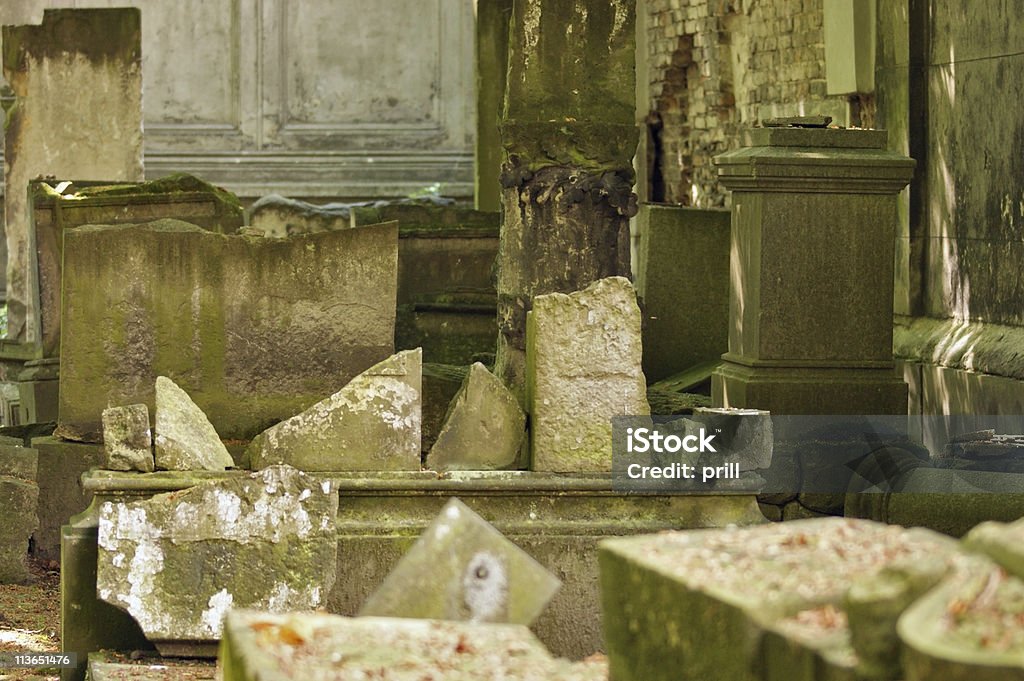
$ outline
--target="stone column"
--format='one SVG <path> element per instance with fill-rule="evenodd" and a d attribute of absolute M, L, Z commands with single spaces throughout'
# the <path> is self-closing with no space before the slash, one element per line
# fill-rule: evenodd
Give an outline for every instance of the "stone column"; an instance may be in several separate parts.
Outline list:
<path fill-rule="evenodd" d="M 477 130 L 475 156 L 475 208 L 480 211 L 500 211 L 500 189 L 499 178 L 502 159 L 501 137 L 499 127 L 504 98 L 507 68 L 509 22 L 512 9 L 513 0 L 477 0 L 476 39 Z"/>
<path fill-rule="evenodd" d="M 27 182 L 40 176 L 57 176 L 79 180 L 139 181 L 143 180 L 141 30 L 140 11 L 135 8 L 114 9 L 63 9 L 46 11 L 41 25 L 3 27 L 3 71 L 17 98 L 7 120 L 5 139 L 5 216 L 7 251 L 8 338 L 29 342 L 39 341 L 31 230 Z"/>
<path fill-rule="evenodd" d="M 637 145 L 634 90 L 634 2 L 630 0 L 514 0 L 510 32 L 506 98 L 501 130 L 505 159 L 501 172 L 503 220 L 497 266 L 498 317 L 499 325 L 496 372 L 519 398 L 523 399 L 526 315 L 534 295 L 581 290 L 600 278 L 629 275 L 629 217 L 636 212 L 632 159 Z"/>
<path fill-rule="evenodd" d="M 893 319 L 893 253 L 897 224 L 897 195 L 913 176 L 914 160 L 886 149 L 886 131 L 786 128 L 765 128 L 748 131 L 743 148 L 716 157 L 722 184 L 732 191 L 731 274 L 729 349 L 713 378 L 714 406 L 749 407 L 769 410 L 774 414 L 902 414 L 907 412 L 907 386 L 894 370 L 892 349 Z"/>

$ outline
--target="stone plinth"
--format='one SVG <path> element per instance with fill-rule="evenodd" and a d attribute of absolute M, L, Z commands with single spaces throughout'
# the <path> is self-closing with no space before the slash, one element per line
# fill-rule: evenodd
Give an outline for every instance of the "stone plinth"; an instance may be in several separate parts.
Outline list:
<path fill-rule="evenodd" d="M 769 410 L 774 414 L 899 414 L 907 411 L 907 386 L 894 370 L 892 349 L 893 273 L 897 196 L 913 175 L 914 160 L 885 149 L 885 131 L 779 128 L 749 130 L 743 148 L 716 157 L 721 182 L 733 192 L 729 350 L 712 380 L 715 406 L 750 407 Z"/>
<path fill-rule="evenodd" d="M 40 176 L 62 176 L 86 180 L 141 181 L 143 177 L 141 18 L 138 8 L 111 9 L 62 9 L 45 11 L 42 25 L 3 27 L 3 72 L 17 97 L 5 127 L 5 209 L 8 258 L 7 279 L 8 337 L 31 342 L 39 341 L 37 311 L 34 307 L 37 284 L 31 264 L 35 248 L 30 224 L 29 181 Z"/>
<path fill-rule="evenodd" d="M 639 235 L 639 252 L 635 281 L 638 295 L 643 302 L 643 368 L 647 380 L 653 383 L 667 378 L 701 363 L 718 359 L 728 346 L 729 292 L 729 247 L 730 215 L 725 209 L 699 209 L 670 205 L 642 204 L 636 218 Z"/>
<path fill-rule="evenodd" d="M 102 410 L 112 404 L 145 403 L 154 412 L 154 382 L 158 375 L 168 376 L 189 394 L 223 439 L 247 439 L 338 391 L 357 374 L 393 354 L 397 259 L 397 227 L 395 223 L 278 239 L 217 234 L 180 221 L 162 220 L 141 225 L 85 226 L 65 232 L 59 436 L 95 442 Z"/>

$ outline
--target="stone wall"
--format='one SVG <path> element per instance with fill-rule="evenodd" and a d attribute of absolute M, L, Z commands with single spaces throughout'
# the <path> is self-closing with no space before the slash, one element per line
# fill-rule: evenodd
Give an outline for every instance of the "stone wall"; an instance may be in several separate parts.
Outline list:
<path fill-rule="evenodd" d="M 640 0 L 645 27 L 637 29 L 641 50 L 638 63 L 639 113 L 648 127 L 646 185 L 639 188 L 642 199 L 702 207 L 724 206 L 727 199 L 710 159 L 737 146 L 737 131 L 768 117 L 817 114 L 830 115 L 840 125 L 870 124 L 872 97 L 827 96 L 826 85 L 822 0 Z"/>

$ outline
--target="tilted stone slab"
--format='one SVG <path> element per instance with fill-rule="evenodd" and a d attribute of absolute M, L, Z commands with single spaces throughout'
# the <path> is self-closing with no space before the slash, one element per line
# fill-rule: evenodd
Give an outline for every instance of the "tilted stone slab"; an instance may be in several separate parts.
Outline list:
<path fill-rule="evenodd" d="M 233 460 L 214 428 L 202 411 L 192 400 L 188 394 L 167 377 L 161 376 L 156 378 L 155 455 L 156 467 L 165 470 L 224 470 L 234 465 Z"/>
<path fill-rule="evenodd" d="M 295 613 L 277 616 L 235 609 L 227 617 L 219 658 L 224 681 L 285 681 L 291 679 L 331 679 L 335 681 L 359 681 L 372 678 L 385 678 L 389 681 L 423 681 L 430 679 L 449 681 L 478 681 L 484 679 L 501 679 L 507 681 L 606 681 L 608 668 L 600 661 L 576 663 L 554 658 L 524 625 L 478 624 L 370 617 L 349 618 L 319 613 Z"/>
<path fill-rule="evenodd" d="M 866 670 L 856 651 L 857 637 L 851 638 L 844 602 L 852 586 L 877 577 L 887 567 L 952 561 L 958 553 L 955 541 L 936 533 L 852 519 L 826 518 L 779 523 L 749 528 L 666 533 L 635 538 L 604 540 L 599 553 L 606 641 L 612 677 L 618 681 L 705 680 L 728 681 L 852 679 Z"/>
<path fill-rule="evenodd" d="M 376 591 L 369 597 L 359 615 L 420 618 L 480 622 L 498 622 L 529 625 L 537 618 L 560 587 L 561 581 L 459 500 L 452 499 L 404 556 Z"/>
<path fill-rule="evenodd" d="M 426 467 L 437 471 L 464 470 L 496 470 L 516 467 L 525 434 L 525 415 L 514 395 L 480 362 L 473 364 L 459 391 L 452 402 L 438 438 L 426 458 Z"/>
<path fill-rule="evenodd" d="M 904 681 L 1019 681 L 1024 679 L 1024 628 L 1021 624 L 1021 614 L 1024 610 L 1024 580 L 1006 572 L 999 564 L 979 554 L 967 556 L 937 588 L 927 593 L 905 611 L 898 621 L 898 633 L 903 645 Z"/>
<path fill-rule="evenodd" d="M 285 466 L 275 466 L 247 476 L 200 484 L 183 491 L 161 494 L 140 502 L 104 502 L 99 509 L 97 592 L 100 598 L 127 611 L 139 624 L 147 637 L 154 642 L 209 642 L 220 638 L 224 614 L 232 608 L 245 607 L 276 612 L 320 607 L 335 580 L 337 495 L 330 483 Z"/>
<path fill-rule="evenodd" d="M 388 224 L 281 239 L 221 235 L 172 219 L 138 225 L 78 227 L 65 233 L 59 435 L 68 439 L 98 441 L 101 411 L 112 404 L 146 403 L 153 410 L 153 383 L 157 375 L 167 375 L 189 393 L 224 439 L 249 439 L 271 425 L 296 414 L 337 391 L 352 378 L 393 353 L 397 266 L 397 224 Z"/>
<path fill-rule="evenodd" d="M 306 471 L 346 471 L 419 470 L 422 398 L 422 350 L 416 349 L 401 352 L 369 368 L 336 393 L 305 411 L 274 426 L 254 438 L 247 450 L 250 466 L 255 469 L 278 463 L 285 463 Z"/>
<path fill-rule="evenodd" d="M 144 403 L 120 407 L 111 407 L 102 412 L 104 447 L 106 456 L 105 468 L 112 470 L 150 472 L 154 471 L 154 458 L 152 448 L 152 432 L 150 426 L 148 409 Z"/>
<path fill-rule="evenodd" d="M 532 467 L 536 471 L 570 472 L 610 471 L 612 460 L 611 418 L 617 415 L 649 415 L 644 376 L 641 367 L 641 316 L 632 285 L 623 276 L 598 280 L 584 290 L 571 294 L 551 294 L 535 297 L 527 323 L 527 402 L 530 415 Z"/>
<path fill-rule="evenodd" d="M 25 560 L 28 552 L 30 537 L 38 525 L 37 512 L 39 489 L 34 479 L 28 480 L 8 475 L 0 474 L 0 584 L 21 583 L 28 579 L 29 574 Z M 16 465 L 20 471 L 25 466 L 20 462 Z M 34 454 L 34 450 L 25 450 Z M 0 459 L 5 458 L 0 452 Z"/>

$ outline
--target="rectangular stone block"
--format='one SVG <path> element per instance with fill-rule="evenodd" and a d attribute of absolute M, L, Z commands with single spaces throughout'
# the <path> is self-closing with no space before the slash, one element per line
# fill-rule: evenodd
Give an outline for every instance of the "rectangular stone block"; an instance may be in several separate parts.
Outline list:
<path fill-rule="evenodd" d="M 37 343 L 38 311 L 33 308 L 37 284 L 32 263 L 35 248 L 30 220 L 28 181 L 41 176 L 72 177 L 83 180 L 141 181 L 143 177 L 141 28 L 140 11 L 136 8 L 46 10 L 41 25 L 3 27 L 3 71 L 16 97 L 5 128 L 5 210 L 8 257 L 7 290 L 9 311 L 8 337 Z"/>
<path fill-rule="evenodd" d="M 184 220 L 208 230 L 227 234 L 234 233 L 244 222 L 243 210 L 237 198 L 228 192 L 190 175 L 178 174 L 145 183 L 114 183 L 42 180 L 31 182 L 29 188 L 34 246 L 34 266 L 38 284 L 37 301 L 40 312 L 36 332 L 41 340 L 43 357 L 57 357 L 59 353 L 63 248 L 63 231 L 87 224 L 133 224 L 168 218 Z"/>
<path fill-rule="evenodd" d="M 728 350 L 730 213 L 723 209 L 696 209 L 677 206 L 644 204 L 636 217 L 640 236 L 636 282 L 637 293 L 643 302 L 643 369 L 648 382 L 656 382 L 708 360 L 717 360 Z"/>
<path fill-rule="evenodd" d="M 632 284 L 622 276 L 599 280 L 584 290 L 569 294 L 550 294 L 535 297 L 527 322 L 527 402 L 530 419 L 532 470 L 566 472 L 579 471 L 611 471 L 612 455 L 611 418 L 617 415 L 649 415 L 644 376 L 641 367 L 641 318 Z"/>
<path fill-rule="evenodd" d="M 169 376 L 189 394 L 224 439 L 250 439 L 270 425 L 290 417 L 340 389 L 357 374 L 393 354 L 398 231 L 395 223 L 279 239 L 216 234 L 182 222 L 164 220 L 141 225 L 79 227 L 65 233 L 64 289 L 62 323 L 64 344 L 61 350 L 59 435 L 74 439 L 95 440 L 102 410 L 110 404 L 144 403 L 154 411 L 154 386 L 157 375 Z"/>
<path fill-rule="evenodd" d="M 38 452 L 39 518 L 39 527 L 35 533 L 35 555 L 46 560 L 59 560 L 61 556 L 61 528 L 75 515 L 85 510 L 92 499 L 92 494 L 83 489 L 80 479 L 83 473 L 93 468 L 102 467 L 105 457 L 103 445 L 70 442 L 52 437 L 38 437 L 31 440 L 32 447 Z"/>

